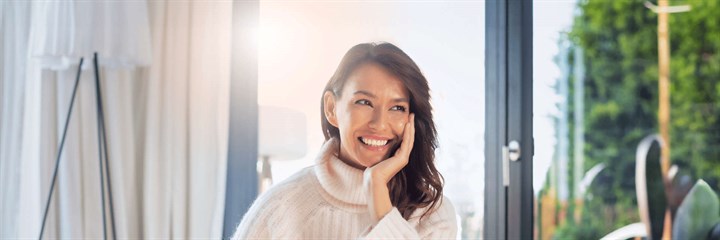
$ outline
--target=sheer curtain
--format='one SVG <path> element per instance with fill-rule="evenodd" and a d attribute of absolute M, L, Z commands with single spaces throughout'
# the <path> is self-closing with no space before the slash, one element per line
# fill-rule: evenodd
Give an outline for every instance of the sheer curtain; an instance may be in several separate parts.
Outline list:
<path fill-rule="evenodd" d="M 39 233 L 43 209 L 73 86 L 78 57 L 85 56 L 88 64 L 93 51 L 99 51 L 101 66 L 101 76 L 117 236 L 123 238 L 220 238 L 222 229 L 229 106 L 230 28 L 233 2 L 169 1 L 97 1 L 13 1 L 0 3 L 0 51 L 2 55 L 0 83 L 0 190 L 0 238 L 36 238 Z M 63 152 L 45 236 L 49 238 L 102 238 L 102 228 L 94 83 L 94 70 L 84 66 Z"/>
<path fill-rule="evenodd" d="M 24 102 L 23 93 L 25 86 L 25 59 L 27 53 L 27 45 L 29 32 L 30 10 L 29 2 L 1 2 L 0 7 L 0 58 L 0 188 L 0 228 L 0 238 L 9 238 L 17 236 L 19 228 L 18 216 L 19 212 L 19 186 L 21 163 L 20 152 L 22 136 L 23 118 L 22 119 Z"/>

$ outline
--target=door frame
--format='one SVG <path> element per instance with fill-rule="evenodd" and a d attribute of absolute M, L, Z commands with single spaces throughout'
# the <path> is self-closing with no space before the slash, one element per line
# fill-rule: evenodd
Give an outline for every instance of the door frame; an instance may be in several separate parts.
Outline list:
<path fill-rule="evenodd" d="M 534 218 L 533 209 L 534 200 L 532 183 L 533 177 L 532 172 L 534 147 L 532 119 L 533 118 L 532 45 L 533 26 L 532 11 L 533 4 L 531 0 L 487 0 L 486 5 L 486 58 L 485 62 L 486 72 L 486 106 L 485 149 L 485 188 L 484 239 L 532 239 Z M 519 158 L 515 161 L 507 160 L 507 146 L 512 141 L 517 141 L 520 147 Z"/>

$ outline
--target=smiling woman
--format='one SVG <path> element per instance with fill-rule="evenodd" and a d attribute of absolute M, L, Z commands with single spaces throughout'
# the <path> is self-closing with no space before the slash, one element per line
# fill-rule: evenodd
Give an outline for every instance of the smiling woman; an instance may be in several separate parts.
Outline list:
<path fill-rule="evenodd" d="M 387 43 L 367 43 L 357 45 L 348 51 L 324 90 L 321 103 L 322 127 L 326 141 L 317 159 L 316 165 L 305 169 L 267 191 L 256 200 L 238 227 L 234 238 L 318 238 L 329 239 L 368 238 L 430 238 L 434 239 L 443 238 L 454 239 L 457 231 L 454 209 L 449 200 L 442 195 L 443 184 L 441 176 L 434 165 L 437 132 L 433 121 L 428 82 L 412 59 L 394 45 Z"/>
<path fill-rule="evenodd" d="M 390 153 L 399 146 L 402 134 L 409 117 L 409 106 L 408 94 L 402 81 L 384 70 L 382 66 L 372 63 L 366 63 L 356 69 L 347 80 L 341 94 L 337 94 L 335 89 L 327 89 L 323 98 L 323 111 L 328 122 L 323 122 L 327 132 L 331 131 L 330 126 L 334 127 L 333 132 L 339 132 L 339 136 L 333 135 L 341 138 L 343 143 L 340 152 L 340 159 L 347 160 L 346 163 L 354 167 L 363 169 L 372 166 L 384 159 L 388 158 Z"/>

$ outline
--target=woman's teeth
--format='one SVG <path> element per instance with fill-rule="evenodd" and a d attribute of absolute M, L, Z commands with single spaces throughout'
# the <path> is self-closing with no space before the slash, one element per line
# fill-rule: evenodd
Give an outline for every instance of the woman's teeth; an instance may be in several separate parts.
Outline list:
<path fill-rule="evenodd" d="M 372 146 L 383 146 L 387 144 L 388 140 L 379 140 L 367 139 L 360 137 L 361 141 L 366 144 Z"/>

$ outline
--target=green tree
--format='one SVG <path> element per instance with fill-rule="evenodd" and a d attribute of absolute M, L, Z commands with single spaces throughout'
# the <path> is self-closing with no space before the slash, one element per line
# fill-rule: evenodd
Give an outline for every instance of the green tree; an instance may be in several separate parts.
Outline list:
<path fill-rule="evenodd" d="M 576 17 L 568 37 L 575 47 L 583 49 L 585 56 L 586 71 L 584 95 L 585 131 L 585 169 L 600 163 L 606 163 L 606 169 L 598 175 L 589 192 L 594 198 L 586 200 L 580 224 L 569 223 L 560 227 L 556 237 L 580 239 L 592 238 L 596 239 L 619 227 L 638 221 L 634 179 L 635 171 L 635 151 L 640 140 L 650 134 L 657 133 L 658 81 L 657 14 L 644 7 L 644 0 L 589 0 L 578 3 L 580 14 Z M 720 175 L 720 13 L 720 1 L 711 0 L 688 0 L 684 1 L 671 1 L 671 5 L 687 4 L 692 6 L 692 12 L 671 14 L 670 18 L 671 66 L 671 125 L 672 163 L 680 166 L 682 173 L 706 180 L 718 192 Z M 572 118 L 572 110 L 568 114 Z"/>
<path fill-rule="evenodd" d="M 720 1 L 696 0 L 690 0 L 686 2 L 679 1 L 674 4 L 688 4 L 692 6 L 692 12 L 676 14 L 670 18 L 671 36 L 671 128 L 672 160 L 683 169 L 687 169 L 691 176 L 704 179 L 711 185 L 716 192 L 720 193 L 720 116 Z"/>

